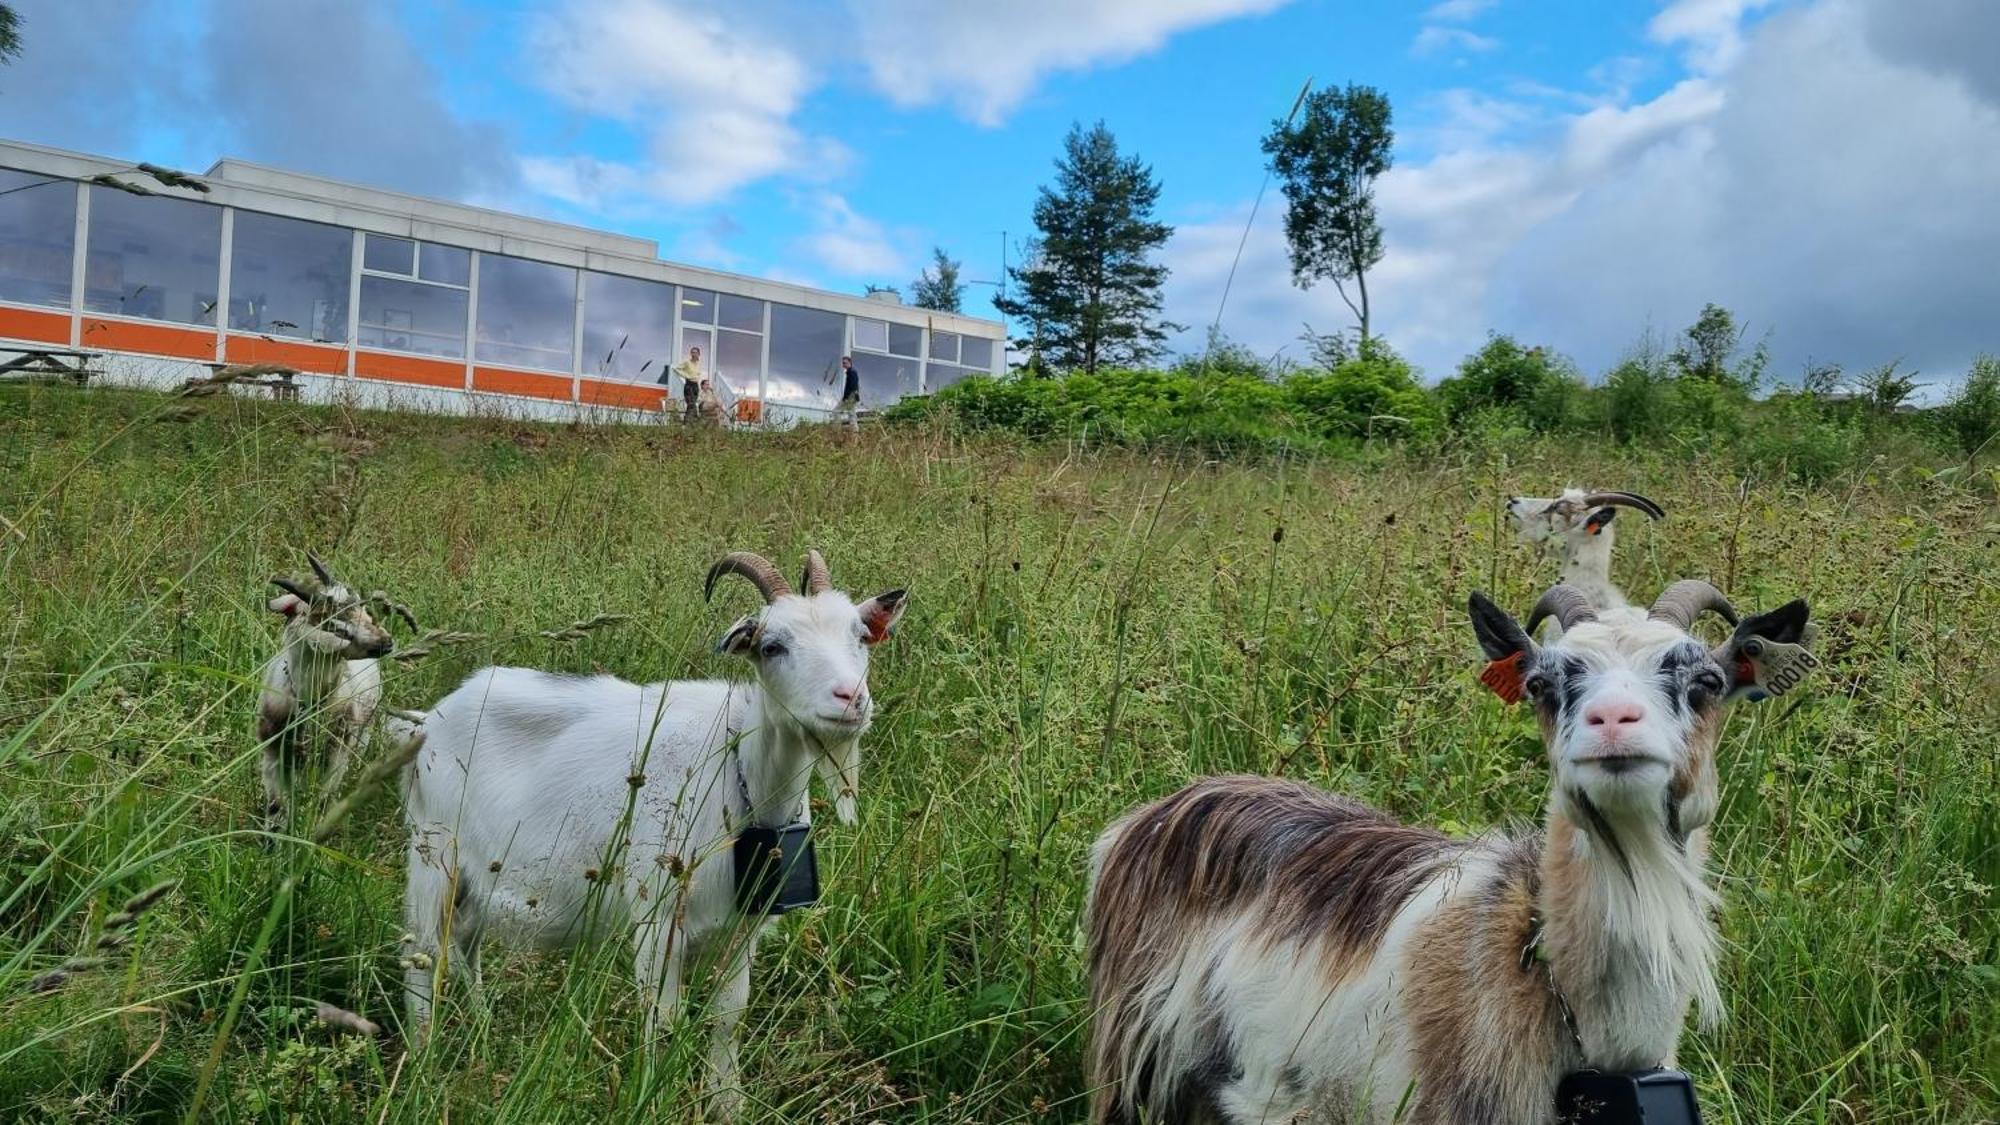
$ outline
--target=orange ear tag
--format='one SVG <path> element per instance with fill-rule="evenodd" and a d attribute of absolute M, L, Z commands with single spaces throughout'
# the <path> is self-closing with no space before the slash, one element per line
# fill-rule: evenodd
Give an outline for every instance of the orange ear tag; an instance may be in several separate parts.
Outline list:
<path fill-rule="evenodd" d="M 1479 680 L 1505 702 L 1511 704 L 1518 703 L 1524 696 L 1524 674 L 1522 666 L 1526 652 L 1518 652 L 1509 656 L 1489 662 L 1478 676 Z"/>

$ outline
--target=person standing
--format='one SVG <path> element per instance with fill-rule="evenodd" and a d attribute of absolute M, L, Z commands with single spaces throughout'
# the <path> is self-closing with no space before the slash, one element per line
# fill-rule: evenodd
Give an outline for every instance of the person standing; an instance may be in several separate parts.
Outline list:
<path fill-rule="evenodd" d="M 839 419 L 844 416 L 847 426 L 851 430 L 858 430 L 858 409 L 860 402 L 860 378 L 858 369 L 854 367 L 851 357 L 843 355 L 840 360 L 844 375 L 844 381 L 841 399 L 834 412 L 834 418 Z"/>
<path fill-rule="evenodd" d="M 674 368 L 674 374 L 681 378 L 684 404 L 684 421 L 691 424 L 699 417 L 701 389 L 705 381 L 702 371 L 700 346 L 691 346 L 685 359 Z"/>

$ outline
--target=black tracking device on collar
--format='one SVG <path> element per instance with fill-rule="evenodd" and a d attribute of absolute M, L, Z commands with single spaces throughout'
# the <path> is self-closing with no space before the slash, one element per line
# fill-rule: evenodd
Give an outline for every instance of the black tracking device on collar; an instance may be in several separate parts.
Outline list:
<path fill-rule="evenodd" d="M 734 840 L 733 853 L 737 907 L 747 915 L 778 915 L 816 903 L 819 896 L 819 882 L 809 823 L 797 823 L 774 829 L 756 825 L 748 826 Z"/>
<path fill-rule="evenodd" d="M 1626 1072 L 1578 1071 L 1564 1075 L 1557 1089 L 1557 1120 L 1565 1125 L 1701 1125 L 1701 1117 L 1690 1077 L 1680 1070 L 1652 1069 Z"/>

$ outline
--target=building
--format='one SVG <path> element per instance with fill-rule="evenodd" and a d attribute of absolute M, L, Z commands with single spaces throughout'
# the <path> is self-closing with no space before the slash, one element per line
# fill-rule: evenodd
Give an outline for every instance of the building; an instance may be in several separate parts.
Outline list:
<path fill-rule="evenodd" d="M 1002 368 L 1005 338 L 1000 323 L 661 261 L 651 241 L 363 187 L 224 159 L 202 177 L 208 193 L 162 186 L 124 162 L 0 141 L 0 345 L 51 345 L 125 358 L 108 365 L 140 382 L 184 378 L 194 363 L 280 363 L 300 370 L 308 397 L 446 410 L 502 409 L 546 417 L 591 410 L 656 412 L 679 385 L 659 380 L 695 344 L 733 416 L 787 423 L 831 410 L 841 390 L 838 357 L 853 354 L 871 408 Z M 157 193 L 141 197 L 89 179 L 107 174 Z"/>

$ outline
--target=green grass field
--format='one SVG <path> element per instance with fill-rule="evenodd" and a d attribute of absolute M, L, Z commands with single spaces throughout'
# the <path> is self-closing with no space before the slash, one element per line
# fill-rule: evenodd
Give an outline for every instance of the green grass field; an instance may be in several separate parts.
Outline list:
<path fill-rule="evenodd" d="M 1994 1122 L 2000 1112 L 2000 519 L 1992 498 L 1890 464 L 1813 489 L 1740 478 L 1699 458 L 1573 452 L 1553 445 L 1446 456 L 1239 465 L 1181 456 L 961 444 L 941 432 L 760 435 L 585 429 L 364 414 L 227 397 L 194 401 L 125 392 L 12 386 L 0 390 L 0 928 L 0 1120 L 675 1121 L 686 1119 L 704 1043 L 686 1028 L 661 1052 L 634 1050 L 637 1010 L 620 950 L 565 959 L 489 953 L 490 1008 L 446 1005 L 433 1049 L 408 1054 L 399 1029 L 402 835 L 392 789 L 370 795 L 323 846 L 256 846 L 255 678 L 278 633 L 266 582 L 316 548 L 360 585 L 390 590 L 430 626 L 483 636 L 390 672 L 390 705 L 425 707 L 480 663 L 503 662 L 648 679 L 749 673 L 709 651 L 752 594 L 700 601 L 703 568 L 730 547 L 795 560 L 818 545 L 848 589 L 912 588 L 909 616 L 874 661 L 879 720 L 864 748 L 861 825 L 820 834 L 824 904 L 786 919 L 762 948 L 743 1042 L 751 1121 L 1078 1121 L 1084 1011 L 1078 916 L 1088 842 L 1121 810 L 1216 771 L 1279 773 L 1357 794 L 1404 816 L 1467 832 L 1538 816 L 1547 778 L 1532 721 L 1481 692 L 1464 598 L 1479 587 L 1521 612 L 1555 571 L 1512 540 L 1499 509 L 1504 496 L 1576 483 L 1645 491 L 1672 513 L 1658 526 L 1623 513 L 1616 576 L 1636 599 L 1681 576 L 1710 576 L 1748 608 L 1807 595 L 1835 659 L 1793 697 L 1739 709 L 1723 741 L 1716 862 L 1725 899 L 1724 1026 L 1682 1040 L 1711 1122 Z M 122 948 L 95 948 L 124 899 L 167 878 L 179 882 L 132 926 Z M 380 1039 L 344 1034 L 312 1018 L 323 1001 L 383 1023 Z M 538 635 L 602 612 L 632 619 L 566 642 Z M 99 958 L 43 992 L 33 979 L 76 957 Z"/>

